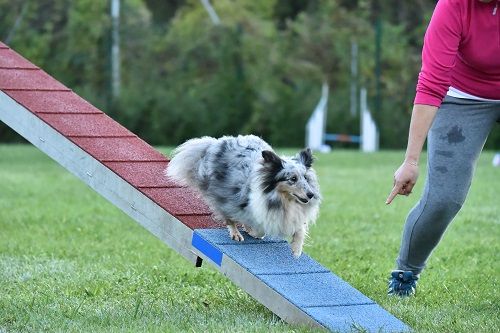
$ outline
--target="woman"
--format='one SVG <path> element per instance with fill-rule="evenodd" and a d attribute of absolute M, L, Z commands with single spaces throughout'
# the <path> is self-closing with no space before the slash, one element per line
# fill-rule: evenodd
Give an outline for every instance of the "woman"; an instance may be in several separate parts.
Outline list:
<path fill-rule="evenodd" d="M 420 200 L 407 217 L 398 258 L 396 262 L 398 269 L 392 272 L 389 284 L 389 294 L 407 296 L 414 293 L 417 281 L 429 256 L 438 243 L 447 227 L 463 204 L 470 186 L 476 161 L 492 128 L 500 118 L 500 0 L 439 0 L 425 34 L 422 55 L 422 67 L 419 75 L 409 131 L 408 144 L 404 161 L 394 174 L 394 186 L 385 204 L 390 204 L 396 195 L 409 195 L 418 178 L 418 164 L 424 141 L 427 136 L 428 175 L 423 194 Z"/>

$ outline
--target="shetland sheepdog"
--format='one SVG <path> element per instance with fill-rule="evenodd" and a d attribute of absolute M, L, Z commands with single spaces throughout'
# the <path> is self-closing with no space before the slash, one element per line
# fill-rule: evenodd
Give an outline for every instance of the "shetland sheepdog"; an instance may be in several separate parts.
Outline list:
<path fill-rule="evenodd" d="M 289 240 L 293 255 L 297 258 L 301 255 L 304 242 L 309 226 L 315 222 L 317 218 L 321 199 L 317 177 L 312 167 L 313 157 L 310 149 L 304 149 L 292 157 L 278 156 L 266 142 L 253 134 L 235 137 L 225 136 L 221 138 L 206 137 L 191 139 L 176 148 L 166 170 L 165 174 L 180 184 L 196 189 L 214 213 L 214 217 L 226 224 L 231 238 L 236 241 L 243 241 L 244 238 L 235 224 L 240 223 L 247 233 L 254 238 L 261 238 L 265 236 L 285 238 Z"/>

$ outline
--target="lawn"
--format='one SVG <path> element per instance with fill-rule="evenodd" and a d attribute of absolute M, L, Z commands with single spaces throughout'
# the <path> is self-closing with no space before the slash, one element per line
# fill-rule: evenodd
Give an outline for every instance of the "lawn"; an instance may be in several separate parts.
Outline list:
<path fill-rule="evenodd" d="M 210 267 L 195 268 L 132 220 L 35 148 L 28 145 L 0 145 L 0 332 L 26 331 L 85 332 L 308 332 L 313 329 L 289 326 Z M 404 218 L 421 193 L 424 179 L 424 169 L 414 194 L 409 197 L 398 197 L 391 206 L 383 204 L 391 188 L 393 172 L 402 157 L 403 152 L 383 152 L 365 155 L 354 151 L 335 151 L 331 154 L 319 155 L 316 162 L 324 199 L 318 224 L 313 226 L 305 249 L 307 253 L 419 332 L 500 332 L 500 294 L 498 288 L 500 270 L 499 227 L 500 221 L 499 190 L 500 168 L 491 167 L 493 152 L 484 152 L 480 160 L 469 198 L 432 257 L 420 280 L 417 297 L 403 300 L 386 296 L 386 281 L 397 253 Z"/>

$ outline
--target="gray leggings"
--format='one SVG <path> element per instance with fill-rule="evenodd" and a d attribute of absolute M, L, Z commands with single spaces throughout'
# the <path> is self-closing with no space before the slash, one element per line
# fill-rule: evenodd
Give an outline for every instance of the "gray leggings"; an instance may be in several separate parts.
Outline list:
<path fill-rule="evenodd" d="M 487 138 L 495 123 L 500 121 L 500 102 L 489 102 L 454 98 L 447 96 L 438 111 L 427 138 L 428 163 L 427 168 L 428 174 L 423 194 L 420 200 L 410 212 L 406 220 L 397 265 L 399 269 L 413 271 L 416 275 L 422 271 L 431 252 L 437 245 L 449 224 L 461 208 L 470 187 L 476 162 Z"/>

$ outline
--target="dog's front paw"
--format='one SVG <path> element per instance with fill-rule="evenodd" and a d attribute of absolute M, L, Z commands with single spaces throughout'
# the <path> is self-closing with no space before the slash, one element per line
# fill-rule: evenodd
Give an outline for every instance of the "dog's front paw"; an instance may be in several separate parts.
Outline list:
<path fill-rule="evenodd" d="M 241 234 L 236 228 L 234 232 L 233 230 L 230 231 L 230 235 L 231 239 L 239 242 L 242 241 L 244 241 L 244 237 Z"/>
<path fill-rule="evenodd" d="M 301 256 L 302 252 L 302 247 L 295 245 L 297 244 L 292 244 L 292 252 L 293 256 L 297 259 Z"/>
<path fill-rule="evenodd" d="M 293 254 L 296 259 L 300 257 L 302 253 L 304 242 L 304 238 L 306 234 L 306 230 L 305 229 L 301 229 L 299 230 L 293 234 L 292 240 L 290 244 L 291 248 Z"/>

